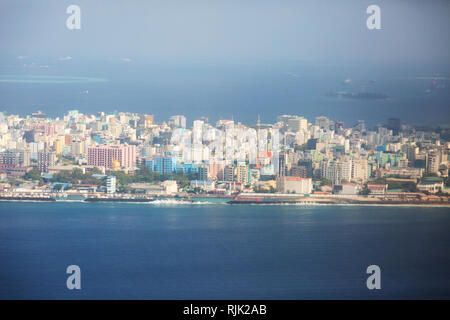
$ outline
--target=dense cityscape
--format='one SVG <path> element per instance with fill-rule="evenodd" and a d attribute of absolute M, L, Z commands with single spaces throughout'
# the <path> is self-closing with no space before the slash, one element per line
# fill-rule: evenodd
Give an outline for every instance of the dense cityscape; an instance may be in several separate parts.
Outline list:
<path fill-rule="evenodd" d="M 435 202 L 448 203 L 449 185 L 449 130 L 440 128 L 424 128 L 403 124 L 396 118 L 387 119 L 386 124 L 368 128 L 363 120 L 352 126 L 320 116 L 311 121 L 298 115 L 280 115 L 274 124 L 261 123 L 257 114 L 254 124 L 245 124 L 229 120 L 220 120 L 213 124 L 206 118 L 193 121 L 192 127 L 188 127 L 186 116 L 174 115 L 166 121 L 157 122 L 154 115 L 124 112 L 89 114 L 71 110 L 61 118 L 52 119 L 40 111 L 24 117 L 0 112 L 0 183 L 1 197 L 5 199 L 102 199 L 119 200 L 154 199 L 158 197 L 179 197 L 190 200 L 192 196 L 215 197 L 244 202 L 281 201 L 285 199 L 306 202 L 333 202 L 352 199 L 359 201 Z"/>

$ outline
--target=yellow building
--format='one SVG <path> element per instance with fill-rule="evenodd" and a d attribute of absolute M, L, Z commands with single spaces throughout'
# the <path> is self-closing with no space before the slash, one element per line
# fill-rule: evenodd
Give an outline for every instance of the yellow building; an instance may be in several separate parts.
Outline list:
<path fill-rule="evenodd" d="M 64 144 L 64 137 L 58 137 L 55 142 L 55 151 L 57 155 L 61 155 L 63 150 Z"/>
<path fill-rule="evenodd" d="M 244 184 L 248 184 L 249 182 L 249 173 L 248 166 L 245 164 L 238 164 L 238 165 L 235 170 L 236 181 L 241 183 Z"/>

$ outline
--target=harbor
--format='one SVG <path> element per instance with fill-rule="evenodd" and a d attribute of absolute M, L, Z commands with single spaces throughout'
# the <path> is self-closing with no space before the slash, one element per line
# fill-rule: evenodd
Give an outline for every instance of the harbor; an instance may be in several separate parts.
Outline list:
<path fill-rule="evenodd" d="M 251 204 L 260 205 L 269 204 L 274 205 L 278 204 L 309 205 L 419 205 L 437 205 L 450 206 L 450 197 L 446 196 L 431 195 L 427 196 L 419 193 L 410 193 L 374 195 L 369 196 L 357 195 L 306 194 L 302 195 L 282 194 L 241 193 L 233 195 L 192 195 L 184 193 L 179 193 L 170 195 L 160 194 L 147 195 L 133 194 L 75 193 L 18 193 L 10 192 L 0 194 L 0 201 L 33 201 L 56 202 L 72 201 L 93 202 L 124 202 L 151 203 L 158 200 L 169 200 L 173 203 L 179 202 L 184 204 L 188 203 L 199 204 L 203 203 L 216 204 L 230 204 L 234 205 L 245 204 Z"/>

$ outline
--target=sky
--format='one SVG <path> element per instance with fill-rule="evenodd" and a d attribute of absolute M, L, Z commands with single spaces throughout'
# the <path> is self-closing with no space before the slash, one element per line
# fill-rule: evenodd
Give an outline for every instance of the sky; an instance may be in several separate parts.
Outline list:
<path fill-rule="evenodd" d="M 378 124 L 391 117 L 399 117 L 411 123 L 448 123 L 450 61 L 449 56 L 450 0 L 139 0 L 0 0 L 0 110 L 25 114 L 41 109 L 52 115 L 60 115 L 62 110 L 77 109 L 85 112 L 115 110 L 154 113 L 162 120 L 174 114 L 184 114 L 190 117 L 233 118 L 251 123 L 260 112 L 263 121 L 273 121 L 280 113 L 290 113 L 313 117 L 323 115 L 352 124 L 361 118 Z M 351 101 L 324 97 L 325 93 L 338 90 L 356 92 L 366 90 L 384 93 L 391 97 L 390 101 Z M 77 4 L 81 10 L 81 30 L 70 30 L 66 27 L 67 7 Z M 367 7 L 378 4 L 381 11 L 381 30 L 367 29 Z M 87 82 L 69 84 L 53 76 L 90 78 Z M 441 76 L 440 88 L 428 94 L 431 80 Z M 342 86 L 347 78 L 352 82 Z M 91 81 L 98 78 L 106 82 Z"/>
<path fill-rule="evenodd" d="M 310 61 L 325 61 L 332 63 L 355 61 L 363 63 L 428 63 L 447 64 L 449 48 L 448 33 L 450 29 L 450 1 L 432 0 L 428 1 L 418 0 L 296 0 L 150 0 L 146 1 L 126 0 L 54 0 L 1 0 L 0 5 L 0 42 L 2 55 L 8 57 L 31 56 L 49 60 L 67 57 L 89 59 L 119 58 L 142 61 L 156 60 L 183 61 L 210 60 L 232 60 L 253 61 L 266 60 L 289 61 L 295 60 Z M 369 30 L 366 26 L 366 9 L 371 3 L 381 7 L 381 30 Z M 81 30 L 68 30 L 66 26 L 67 6 L 75 4 L 81 8 Z"/>

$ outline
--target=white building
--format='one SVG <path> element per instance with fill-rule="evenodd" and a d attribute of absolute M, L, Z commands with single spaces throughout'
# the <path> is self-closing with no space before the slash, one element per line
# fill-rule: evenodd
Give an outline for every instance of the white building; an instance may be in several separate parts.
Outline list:
<path fill-rule="evenodd" d="M 423 192 L 424 191 L 426 191 L 430 193 L 436 193 L 440 191 L 444 190 L 444 183 L 441 181 L 421 181 L 417 186 L 418 189 Z"/>
<path fill-rule="evenodd" d="M 174 115 L 169 118 L 169 123 L 168 121 L 169 126 L 177 128 L 186 128 L 186 118 L 182 115 Z"/>
<path fill-rule="evenodd" d="M 178 190 L 177 182 L 174 180 L 167 180 L 161 183 L 164 188 L 165 192 L 168 194 L 172 194 L 177 192 Z"/>
<path fill-rule="evenodd" d="M 112 194 L 116 192 L 116 177 L 114 176 L 108 176 L 107 179 L 107 192 L 108 194 Z"/>
<path fill-rule="evenodd" d="M 307 119 L 306 119 L 302 117 L 298 117 L 294 118 L 288 119 L 287 123 L 288 129 L 289 131 L 294 132 L 307 131 Z"/>
<path fill-rule="evenodd" d="M 282 177 L 277 177 L 277 190 L 282 193 L 308 194 L 312 192 L 312 178 L 303 178 L 287 176 Z"/>

